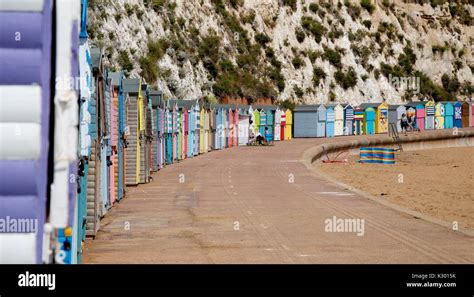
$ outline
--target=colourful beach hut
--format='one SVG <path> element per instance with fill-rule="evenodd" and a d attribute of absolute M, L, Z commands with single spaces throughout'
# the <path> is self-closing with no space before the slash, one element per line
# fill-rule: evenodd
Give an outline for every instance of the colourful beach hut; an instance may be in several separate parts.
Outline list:
<path fill-rule="evenodd" d="M 234 108 L 234 114 L 233 123 L 234 127 L 233 138 L 233 146 L 235 147 L 239 146 L 239 134 L 238 136 L 239 128 L 239 107 L 236 105 Z"/>
<path fill-rule="evenodd" d="M 188 122 L 187 149 L 187 157 L 189 158 L 194 156 L 195 133 L 195 129 L 196 125 L 195 120 L 196 119 L 195 114 L 194 107 L 197 102 L 198 101 L 191 101 L 187 102 L 188 119 L 187 124 Z"/>
<path fill-rule="evenodd" d="M 402 115 L 407 113 L 406 112 L 406 107 L 403 105 L 390 105 L 389 108 L 389 112 L 388 116 L 389 124 L 395 124 L 396 128 L 398 132 L 402 132 L 401 123 Z"/>
<path fill-rule="evenodd" d="M 182 158 L 185 159 L 187 158 L 188 154 L 188 139 L 189 129 L 189 125 L 188 120 L 189 122 L 188 108 L 186 104 L 183 104 L 183 128 L 182 126 L 183 132 L 183 147 Z"/>
<path fill-rule="evenodd" d="M 293 116 L 292 111 L 291 109 L 287 109 L 285 112 L 285 120 L 286 118 L 285 125 L 285 140 L 290 140 L 292 139 L 293 123 Z"/>
<path fill-rule="evenodd" d="M 194 141 L 194 156 L 195 156 L 199 155 L 200 147 L 200 134 L 201 127 L 200 129 L 201 121 L 201 110 L 200 103 L 201 102 L 197 101 L 194 105 L 194 117 L 195 129 L 194 136 L 195 134 Z"/>
<path fill-rule="evenodd" d="M 437 102 L 435 106 L 435 129 L 444 129 L 445 125 L 444 124 L 444 112 L 445 114 L 444 104 L 440 102 Z"/>
<path fill-rule="evenodd" d="M 376 109 L 375 130 L 376 133 L 387 133 L 388 131 L 388 109 L 389 107 L 387 103 L 383 102 L 378 105 Z"/>
<path fill-rule="evenodd" d="M 274 139 L 275 141 L 279 141 L 281 136 L 280 132 L 281 130 L 281 109 L 277 107 L 275 111 L 274 118 L 275 123 L 274 126 Z"/>
<path fill-rule="evenodd" d="M 148 183 L 150 179 L 151 151 L 151 139 L 152 135 L 151 122 L 149 110 L 148 85 L 142 82 L 141 89 L 139 100 L 139 106 L 141 106 L 139 115 L 140 117 L 140 183 Z"/>
<path fill-rule="evenodd" d="M 430 100 L 425 103 L 425 130 L 431 130 L 435 129 L 435 104 L 434 100 Z"/>
<path fill-rule="evenodd" d="M 260 111 L 259 132 L 263 137 L 265 134 L 266 120 L 266 113 L 265 109 L 261 108 L 259 108 Z"/>
<path fill-rule="evenodd" d="M 170 105 L 170 100 L 166 100 L 165 106 L 164 109 L 164 124 L 165 128 L 164 133 L 164 143 L 165 141 L 164 150 L 165 164 L 172 164 L 173 162 L 173 119 L 172 108 Z"/>
<path fill-rule="evenodd" d="M 140 158 L 139 151 L 140 144 L 139 143 L 138 102 L 138 98 L 141 87 L 140 79 L 123 79 L 124 91 L 127 95 L 128 99 L 128 109 L 126 112 L 127 120 L 126 118 L 127 126 L 125 133 L 127 143 L 127 147 L 125 159 L 125 181 L 127 186 L 137 185 L 139 182 L 139 175 L 140 167 L 139 162 Z"/>
<path fill-rule="evenodd" d="M 332 105 L 327 105 L 326 108 L 326 137 L 333 137 L 335 136 L 334 132 L 335 118 L 334 106 Z"/>
<path fill-rule="evenodd" d="M 356 135 L 361 135 L 365 134 L 364 131 L 364 113 L 365 113 L 364 109 L 360 108 L 361 107 L 357 107 L 355 108 L 354 109 L 354 123 L 353 134 Z"/>
<path fill-rule="evenodd" d="M 258 109 L 254 109 L 253 114 L 254 115 L 253 119 L 254 123 L 255 135 L 260 132 L 260 111 Z"/>
<path fill-rule="evenodd" d="M 456 101 L 453 105 L 454 110 L 453 121 L 453 126 L 458 128 L 462 128 L 462 103 L 458 101 Z"/>
<path fill-rule="evenodd" d="M 462 103 L 462 127 L 470 127 L 472 122 L 472 118 L 471 105 L 474 107 L 471 102 L 467 101 L 466 101 Z"/>
<path fill-rule="evenodd" d="M 372 110 L 368 108 L 372 108 L 375 113 L 374 118 L 374 133 L 387 133 L 388 129 L 388 104 L 384 102 L 379 103 L 365 103 L 361 104 L 361 106 L 367 114 L 367 108 L 370 114 L 367 121 L 369 121 L 368 125 L 365 125 L 366 129 L 372 129 L 372 125 L 371 120 L 372 116 L 371 114 Z"/>
<path fill-rule="evenodd" d="M 225 126 L 226 110 L 221 104 L 218 108 L 217 119 L 217 135 L 218 149 L 222 149 L 225 148 L 226 139 L 224 138 L 226 137 Z"/>
<path fill-rule="evenodd" d="M 336 136 L 340 136 L 344 135 L 344 107 L 340 104 L 336 104 L 334 107 L 334 135 Z"/>
<path fill-rule="evenodd" d="M 161 169 L 163 165 L 162 160 L 162 149 L 163 147 L 162 142 L 164 129 L 162 109 L 163 105 L 163 101 L 162 92 L 157 90 L 150 90 L 149 96 L 151 101 L 153 112 L 152 116 L 154 120 L 153 123 L 153 131 L 154 129 L 153 138 L 153 158 L 152 156 L 153 163 L 153 167 L 152 165 L 154 171 Z"/>
<path fill-rule="evenodd" d="M 444 127 L 445 129 L 449 129 L 454 127 L 454 107 L 452 103 L 450 102 L 443 102 L 444 106 Z"/>
<path fill-rule="evenodd" d="M 344 132 L 343 134 L 347 136 L 349 135 L 353 135 L 354 133 L 354 109 L 351 104 L 346 104 L 343 109 L 344 115 L 344 126 L 343 130 Z"/>
<path fill-rule="evenodd" d="M 286 122 L 286 112 L 285 110 L 281 110 L 280 128 L 280 140 L 283 141 L 285 140 Z"/>
<path fill-rule="evenodd" d="M 375 122 L 377 117 L 376 114 L 376 109 L 379 104 L 377 103 L 364 103 L 359 106 L 364 110 L 363 124 L 364 128 L 364 134 L 367 135 L 375 134 Z"/>
<path fill-rule="evenodd" d="M 238 135 L 238 145 L 240 146 L 244 146 L 248 144 L 249 140 L 250 123 L 250 119 L 249 106 L 241 106 L 239 109 L 239 114 Z"/>
<path fill-rule="evenodd" d="M 425 121 L 425 109 L 424 102 L 420 102 L 415 105 L 416 114 L 416 128 L 420 131 L 424 131 L 425 129 L 425 125 L 424 127 Z"/>
<path fill-rule="evenodd" d="M 116 90 L 118 93 L 118 128 L 119 132 L 118 157 L 119 166 L 118 175 L 118 195 L 117 199 L 120 200 L 124 198 L 126 187 L 125 174 L 126 170 L 125 163 L 126 155 L 126 151 L 128 144 L 126 140 L 127 136 L 125 135 L 126 131 L 127 123 L 127 114 L 129 100 L 128 99 L 128 94 L 125 94 L 123 86 L 123 81 L 124 77 L 123 72 L 117 72 L 116 79 L 113 78 L 114 83 L 116 83 Z"/>

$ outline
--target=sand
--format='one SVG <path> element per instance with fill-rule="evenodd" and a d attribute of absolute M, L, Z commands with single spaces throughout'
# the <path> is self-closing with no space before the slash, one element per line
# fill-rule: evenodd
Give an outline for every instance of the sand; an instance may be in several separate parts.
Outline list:
<path fill-rule="evenodd" d="M 370 164 L 362 164 L 357 162 L 360 156 L 348 156 L 348 163 L 338 163 L 326 164 L 319 161 L 315 165 L 317 170 L 353 187 L 401 206 L 450 223 L 457 222 L 459 226 L 474 231 L 474 147 L 465 147 L 463 148 L 456 148 L 436 149 L 396 153 L 396 165 Z"/>

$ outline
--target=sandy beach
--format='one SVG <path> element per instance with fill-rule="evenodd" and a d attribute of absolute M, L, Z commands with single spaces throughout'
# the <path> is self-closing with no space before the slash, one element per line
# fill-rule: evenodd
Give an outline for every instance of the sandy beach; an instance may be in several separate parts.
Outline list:
<path fill-rule="evenodd" d="M 393 203 L 448 222 L 457 221 L 460 227 L 474 230 L 474 148 L 470 147 L 459 148 L 436 149 L 396 153 L 396 165 L 368 164 L 357 163 L 359 156 L 348 156 L 348 163 L 337 163 L 327 164 L 320 162 L 315 163 L 316 169 L 344 183 Z"/>

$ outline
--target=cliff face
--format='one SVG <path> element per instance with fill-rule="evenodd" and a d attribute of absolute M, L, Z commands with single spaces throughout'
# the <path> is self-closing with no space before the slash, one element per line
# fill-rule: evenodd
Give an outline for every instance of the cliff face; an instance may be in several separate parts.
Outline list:
<path fill-rule="evenodd" d="M 110 67 L 126 69 L 130 76 L 142 76 L 151 84 L 163 90 L 166 96 L 188 99 L 220 97 L 226 95 L 251 98 L 268 97 L 297 102 L 320 103 L 331 101 L 356 103 L 386 99 L 390 104 L 409 99 L 422 99 L 429 96 L 445 100 L 449 98 L 463 99 L 472 96 L 474 62 L 473 55 L 474 31 L 473 27 L 474 1 L 458 1 L 457 5 L 444 1 L 411 1 L 385 0 L 369 1 L 247 0 L 89 0 L 89 32 L 94 45 L 104 47 Z M 414 81 L 414 85 L 403 85 Z"/>

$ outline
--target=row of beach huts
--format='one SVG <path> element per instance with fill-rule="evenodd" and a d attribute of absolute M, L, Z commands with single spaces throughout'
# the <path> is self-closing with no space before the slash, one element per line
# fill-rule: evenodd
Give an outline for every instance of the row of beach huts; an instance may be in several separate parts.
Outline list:
<path fill-rule="evenodd" d="M 294 137 L 330 137 L 346 135 L 368 135 L 378 133 L 387 133 L 391 123 L 398 132 L 402 132 L 401 121 L 403 113 L 412 120 L 412 128 L 419 131 L 468 127 L 473 127 L 474 101 L 455 101 L 437 102 L 429 100 L 396 105 L 390 105 L 384 102 L 376 103 L 365 103 L 355 106 L 348 104 L 332 104 L 300 105 L 295 108 L 293 117 Z"/>
<path fill-rule="evenodd" d="M 152 173 L 176 162 L 212 151 L 245 145 L 259 133 L 269 141 L 288 140 L 294 137 L 328 137 L 341 135 L 385 133 L 389 122 L 398 123 L 403 112 L 413 115 L 419 130 L 472 126 L 474 106 L 471 102 L 423 102 L 397 106 L 383 104 L 362 104 L 357 107 L 346 105 L 309 105 L 296 107 L 294 111 L 271 105 L 257 105 L 215 104 L 200 100 L 165 100 L 162 93 L 139 78 L 127 78 L 122 71 L 107 70 L 104 50 L 90 46 L 87 30 L 88 0 L 52 0 L 30 1 L 2 0 L 0 7 L 0 27 L 5 28 L 0 45 L 0 102 L 0 131 L 2 138 L 0 145 L 0 220 L 11 222 L 30 220 L 37 227 L 24 230 L 15 228 L 0 233 L 1 248 L 0 263 L 57 263 L 72 264 L 81 262 L 86 237 L 96 237 L 103 217 L 126 196 L 127 188 L 150 182 Z M 21 39 L 16 37 L 21 30 Z"/>

